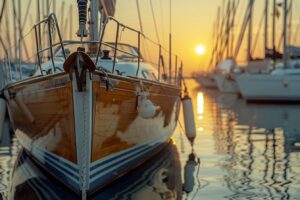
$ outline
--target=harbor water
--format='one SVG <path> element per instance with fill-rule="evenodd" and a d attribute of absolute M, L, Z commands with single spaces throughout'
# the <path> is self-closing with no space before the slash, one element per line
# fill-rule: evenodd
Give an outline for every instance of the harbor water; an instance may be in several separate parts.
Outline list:
<path fill-rule="evenodd" d="M 182 112 L 180 121 L 170 143 L 154 157 L 121 177 L 116 181 L 89 197 L 91 199 L 150 199 L 210 199 L 214 200 L 221 199 L 300 199 L 300 105 L 247 104 L 239 95 L 223 94 L 215 90 L 202 89 L 192 80 L 188 80 L 189 91 L 193 101 L 197 133 L 193 142 L 189 141 L 185 135 Z M 21 149 L 12 133 L 7 128 L 2 136 L 0 152 L 0 174 L 1 182 L 0 189 L 3 198 L 28 199 L 80 199 L 75 194 L 51 177 L 41 168 Z"/>

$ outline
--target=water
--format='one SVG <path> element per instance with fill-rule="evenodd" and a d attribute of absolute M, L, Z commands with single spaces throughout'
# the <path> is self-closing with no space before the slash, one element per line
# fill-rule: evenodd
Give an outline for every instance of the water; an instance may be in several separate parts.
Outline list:
<path fill-rule="evenodd" d="M 213 90 L 201 90 L 194 81 L 189 80 L 188 85 L 193 100 L 197 129 L 197 134 L 193 147 L 184 135 L 180 124 L 174 134 L 173 141 L 166 148 L 155 157 L 103 190 L 91 197 L 91 199 L 171 199 L 300 199 L 300 105 L 275 105 L 247 104 L 236 95 L 225 95 Z M 79 199 L 55 180 L 47 175 L 24 153 L 19 155 L 19 165 L 16 169 L 12 181 L 10 175 L 19 147 L 15 139 L 7 137 L 0 149 L 0 174 L 1 181 L 0 190 L 4 196 L 10 198 L 9 194 L 14 194 L 16 199 Z"/>

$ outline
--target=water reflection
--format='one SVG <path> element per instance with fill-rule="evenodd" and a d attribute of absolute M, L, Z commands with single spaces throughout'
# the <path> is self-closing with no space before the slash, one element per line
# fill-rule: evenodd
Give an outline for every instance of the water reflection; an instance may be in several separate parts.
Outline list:
<path fill-rule="evenodd" d="M 179 157 L 176 146 L 171 141 L 158 155 L 112 184 L 90 197 L 90 199 L 137 199 L 155 199 L 181 199 L 183 191 L 182 192 L 181 167 Z M 14 170 L 12 178 L 12 186 L 9 191 L 9 199 L 31 199 L 78 199 L 78 197 L 54 179 L 46 174 L 23 150 L 19 156 L 18 162 Z"/>
<path fill-rule="evenodd" d="M 193 146 L 192 148 L 192 152 L 188 155 L 188 159 L 185 164 L 184 169 L 184 177 L 183 190 L 186 194 L 187 199 L 188 198 L 190 193 L 194 190 L 195 185 L 198 184 L 199 187 L 196 189 L 199 189 L 200 185 L 199 175 L 200 163 L 200 159 L 196 154 L 194 151 Z M 197 193 L 196 191 L 195 194 Z"/>
<path fill-rule="evenodd" d="M 237 96 L 217 93 L 207 93 L 207 101 L 213 101 L 217 106 L 215 122 L 218 127 L 213 134 L 216 145 L 217 143 L 216 151 L 220 154 L 226 154 L 219 163 L 220 167 L 226 171 L 226 175 L 222 177 L 224 182 L 231 193 L 223 197 L 230 199 L 239 199 L 243 198 L 254 199 L 295 199 L 299 197 L 300 179 L 299 151 L 300 133 L 300 120 L 299 116 L 300 110 L 300 105 L 278 105 L 248 104 Z"/>
<path fill-rule="evenodd" d="M 13 169 L 14 162 L 16 158 L 19 147 L 17 140 L 13 137 L 13 133 L 10 129 L 9 122 L 5 121 L 4 125 L 4 129 L 2 133 L 1 132 L 0 147 L 0 181 L 1 179 L 0 186 L 0 193 L 2 196 L 6 196 L 7 186 L 8 188 L 10 177 L 12 167 Z"/>

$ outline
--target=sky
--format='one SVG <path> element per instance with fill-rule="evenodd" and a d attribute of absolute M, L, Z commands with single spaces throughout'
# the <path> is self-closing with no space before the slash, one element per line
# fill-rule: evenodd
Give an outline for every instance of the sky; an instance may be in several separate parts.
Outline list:
<path fill-rule="evenodd" d="M 213 26 L 217 17 L 218 6 L 222 9 L 229 0 L 171 0 L 172 6 L 172 32 L 173 52 L 179 55 L 183 61 L 185 74 L 188 75 L 195 71 L 203 70 L 207 70 L 209 61 L 211 57 L 211 53 L 214 45 L 212 36 L 213 30 Z M 157 23 L 160 34 L 160 40 L 163 45 L 168 47 L 169 19 L 169 0 L 152 0 Z M 264 14 L 265 0 L 256 0 L 254 5 L 253 14 L 253 41 L 258 37 L 257 44 L 253 57 L 262 57 L 264 53 L 264 30 L 263 25 L 259 33 L 259 25 Z M 136 5 L 136 0 L 118 0 L 116 14 L 116 18 L 138 29 L 139 27 L 137 10 Z M 143 25 L 146 33 L 150 35 L 153 39 L 156 39 L 154 25 L 151 13 L 150 0 L 139 0 L 141 9 Z M 240 0 L 234 27 L 234 34 L 236 38 L 240 32 L 240 28 L 249 0 Z M 292 38 L 299 23 L 299 16 L 298 12 L 300 3 L 299 0 L 293 0 L 292 25 Z M 246 33 L 238 59 L 238 62 L 243 63 L 246 61 L 247 42 L 246 44 L 247 34 Z M 268 28 L 269 34 L 269 38 L 268 45 L 271 46 L 271 28 L 272 6 L 273 0 L 269 0 L 269 24 Z M 283 19 L 282 9 L 278 8 L 281 16 L 277 19 L 276 29 L 279 30 L 276 35 L 277 39 L 280 37 Z M 204 55 L 200 56 L 195 53 L 195 49 L 198 44 L 202 44 L 206 47 L 207 51 Z M 284 0 L 275 0 L 279 3 Z M 294 41 L 299 45 L 299 40 Z"/>
<path fill-rule="evenodd" d="M 207 70 L 213 47 L 212 30 L 216 19 L 218 7 L 221 7 L 230 0 L 171 0 L 171 17 L 171 25 L 173 53 L 177 55 L 183 60 L 184 68 L 184 73 L 188 75 L 195 71 L 203 70 Z M 75 32 L 77 28 L 77 9 L 76 0 L 40 0 L 42 5 L 48 2 L 51 8 L 51 11 L 55 11 L 60 24 L 64 27 L 60 27 L 64 33 L 64 38 L 69 39 Z M 169 23 L 170 20 L 169 15 L 170 0 L 152 0 L 155 19 L 158 29 L 159 41 L 164 47 L 168 48 Z M 140 29 L 136 4 L 136 0 L 117 0 L 115 18 L 125 24 L 138 30 Z M 157 38 L 149 0 L 139 0 L 144 33 L 153 40 L 157 42 Z M 11 1 L 9 1 L 8 11 L 9 27 L 5 24 L 3 19 L 0 28 L 0 34 L 6 42 L 9 34 L 13 41 L 13 31 L 12 14 L 12 10 Z M 255 37 L 258 29 L 258 25 L 263 13 L 264 4 L 265 0 L 256 0 L 254 7 L 253 32 Z M 36 20 L 36 0 L 31 0 L 26 24 L 24 24 L 24 36 Z M 234 28 L 235 37 L 237 37 L 247 4 L 249 0 L 240 0 L 239 7 L 236 16 L 236 22 Z M 294 0 L 294 12 L 292 26 L 296 28 L 299 22 L 298 9 L 300 4 L 299 0 Z M 261 56 L 263 53 L 263 29 L 259 34 L 257 47 L 255 52 L 255 56 Z M 246 53 L 246 43 L 244 39 L 238 59 L 239 62 L 244 62 Z M 26 19 L 26 13 L 30 0 L 22 0 L 22 19 Z M 195 53 L 195 49 L 198 44 L 204 45 L 207 50 L 205 54 L 201 56 Z M 277 29 L 280 31 L 282 19 L 278 19 Z M 70 31 L 69 25 L 73 25 L 73 30 Z M 271 16 L 272 12 L 270 7 L 269 15 Z M 3 0 L 0 0 L 0 5 L 2 5 Z M 53 5 L 56 5 L 56 9 L 53 9 Z M 268 29 L 271 30 L 271 25 Z M 280 2 L 283 0 L 276 0 Z"/>

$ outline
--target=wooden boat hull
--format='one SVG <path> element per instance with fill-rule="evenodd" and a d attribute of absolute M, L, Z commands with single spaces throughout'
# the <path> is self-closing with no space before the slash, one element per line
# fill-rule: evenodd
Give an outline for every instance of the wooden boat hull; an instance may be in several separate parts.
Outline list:
<path fill-rule="evenodd" d="M 114 75 L 106 75 L 98 71 L 91 74 L 87 73 L 86 80 L 86 90 L 80 92 L 77 87 L 75 78 L 70 79 L 69 75 L 65 73 L 33 78 L 10 85 L 4 93 L 8 101 L 9 112 L 17 137 L 24 148 L 45 168 L 52 174 L 76 192 L 86 191 L 92 192 L 102 187 L 144 161 L 158 151 L 162 145 L 169 141 L 171 135 L 176 126 L 179 113 L 180 101 L 180 87 L 152 81 Z M 155 116 L 148 118 L 143 117 L 137 108 L 139 96 L 143 91 L 149 94 L 148 100 L 156 106 Z"/>

